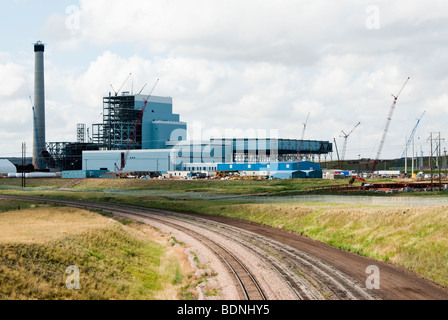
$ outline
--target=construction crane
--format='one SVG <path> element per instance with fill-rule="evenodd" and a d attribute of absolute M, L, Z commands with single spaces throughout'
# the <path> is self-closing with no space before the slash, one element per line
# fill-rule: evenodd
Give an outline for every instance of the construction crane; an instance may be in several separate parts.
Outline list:
<path fill-rule="evenodd" d="M 304 125 L 301 139 L 303 142 L 305 135 L 305 133 L 307 126 L 310 115 L 310 113 L 309 113 L 305 122 L 303 125 L 303 127 Z"/>
<path fill-rule="evenodd" d="M 341 156 L 341 161 L 343 161 L 345 160 L 345 156 L 347 147 L 348 139 L 349 137 L 361 123 L 360 121 L 351 131 L 349 134 L 347 134 L 343 131 L 342 130 L 343 136 L 340 137 L 343 137 L 345 139 L 343 147 L 343 150 Z"/>
<path fill-rule="evenodd" d="M 147 82 L 143 87 L 138 94 L 140 95 L 147 85 Z"/>
<path fill-rule="evenodd" d="M 117 171 L 118 172 L 122 172 L 126 165 L 130 152 L 132 149 L 135 142 L 138 130 L 141 126 L 144 113 L 148 102 L 159 81 L 159 79 L 157 79 L 157 80 L 148 96 L 144 101 L 144 104 L 137 118 L 136 124 L 133 133 L 129 142 L 129 145 L 127 150 L 125 154 L 123 155 L 122 156 L 120 168 L 115 162 L 115 167 Z"/>
<path fill-rule="evenodd" d="M 376 167 L 380 160 L 381 153 L 384 146 L 385 140 L 388 133 L 393 114 L 394 111 L 398 101 L 398 99 L 402 92 L 406 86 L 410 79 L 410 77 L 408 77 L 403 86 L 399 92 L 396 96 L 392 95 L 394 99 L 386 122 L 386 126 L 382 136 L 377 154 L 376 158 L 373 165 L 372 171 L 376 171 Z"/>
<path fill-rule="evenodd" d="M 35 147 L 39 148 L 40 146 L 39 141 L 39 137 L 37 127 L 37 119 L 35 113 L 35 108 L 31 96 L 29 96 L 33 113 L 33 124 L 35 132 L 36 140 L 36 142 L 35 142 L 37 146 Z M 40 166 L 38 159 L 32 159 L 34 160 L 33 163 L 38 166 L 37 167 L 38 170 L 41 169 Z"/>
<path fill-rule="evenodd" d="M 364 186 L 366 182 L 366 180 L 358 176 L 353 176 L 349 182 L 349 185 L 353 185 L 356 179 L 357 180 L 358 180 L 362 182 L 362 186 Z"/>
<path fill-rule="evenodd" d="M 406 157 L 407 151 L 413 140 L 418 127 L 422 119 L 426 112 L 427 111 L 424 111 L 420 118 L 417 119 L 417 122 L 406 144 L 399 162 L 398 167 L 402 166 L 401 165 L 401 161 Z"/>
<path fill-rule="evenodd" d="M 118 94 L 129 79 L 131 77 L 132 73 L 131 72 L 123 83 L 116 92 L 114 88 L 111 83 L 111 85 L 110 85 L 115 94 L 115 96 L 118 96 Z"/>
<path fill-rule="evenodd" d="M 307 126 L 310 115 L 310 113 L 309 113 L 305 122 L 303 125 L 303 129 L 301 138 L 300 143 L 299 150 L 297 152 L 297 156 L 299 162 L 300 160 L 300 152 L 302 151 L 303 143 L 305 135 L 305 133 Z"/>

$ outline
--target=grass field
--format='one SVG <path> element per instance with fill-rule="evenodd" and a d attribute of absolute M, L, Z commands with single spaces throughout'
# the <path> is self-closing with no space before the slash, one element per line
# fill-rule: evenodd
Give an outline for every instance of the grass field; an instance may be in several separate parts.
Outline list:
<path fill-rule="evenodd" d="M 97 191 L 101 192 L 108 191 L 150 191 L 180 193 L 226 194 L 243 195 L 263 194 L 268 193 L 274 195 L 282 196 L 310 194 L 310 192 L 305 192 L 305 188 L 316 187 L 320 187 L 332 185 L 338 185 L 345 186 L 349 183 L 348 179 L 327 180 L 323 179 L 298 179 L 276 180 L 168 180 L 113 179 L 86 179 L 68 189 L 75 191 L 87 191 L 92 192 Z M 71 180 L 61 179 L 27 179 L 25 190 L 32 191 L 56 191 Z M 22 190 L 21 183 L 21 179 L 0 179 L 0 190 Z M 411 180 L 393 179 L 368 179 L 366 183 L 388 183 L 409 181 Z M 407 193 L 406 196 L 445 196 L 446 192 L 419 193 Z M 374 193 L 365 192 L 365 194 L 378 195 Z M 354 185 L 361 185 L 358 181 Z M 323 193 L 319 192 L 315 191 L 312 193 Z"/>
<path fill-rule="evenodd" d="M 150 180 L 128 179 L 85 179 L 75 186 L 71 187 L 70 190 L 85 191 L 126 190 L 152 190 L 176 192 L 195 192 L 221 194 L 255 194 L 262 193 L 285 194 L 303 192 L 305 188 L 338 184 L 348 184 L 348 180 L 336 180 L 308 179 L 286 180 L 179 180 Z M 59 179 L 28 179 L 26 185 L 29 189 L 45 191 L 50 190 L 56 190 L 71 180 Z M 0 190 L 14 189 L 21 189 L 21 179 L 0 179 Z"/>
<path fill-rule="evenodd" d="M 197 295 L 194 289 L 194 281 L 198 281 L 192 274 L 194 273 L 182 248 L 173 248 L 169 241 L 171 237 L 162 235 L 147 225 L 122 223 L 95 213 L 77 209 L 34 204 L 27 202 L 1 201 L 0 226 L 0 299 L 27 300 L 63 300 L 67 299 L 84 300 L 137 300 L 141 299 L 152 300 L 194 299 Z M 80 271 L 80 290 L 68 290 L 66 286 L 67 276 L 66 267 L 76 265 Z M 22 206 L 20 211 L 7 211 L 6 208 L 16 208 L 16 204 Z"/>
<path fill-rule="evenodd" d="M 278 194 L 300 193 L 304 188 L 316 183 L 325 184 L 330 182 L 320 180 L 316 182 L 308 180 L 264 181 L 186 181 L 86 180 L 68 191 L 52 190 L 40 191 L 40 185 L 35 192 L 29 190 L 24 194 L 54 197 L 64 197 L 98 201 L 123 203 L 174 210 L 226 216 L 248 220 L 295 232 L 326 243 L 347 251 L 401 265 L 444 286 L 448 286 L 448 211 L 448 207 L 424 207 L 412 208 L 388 206 L 376 206 L 356 204 L 335 204 L 303 203 L 269 204 L 244 203 L 233 200 L 208 200 L 190 197 L 181 197 L 177 195 L 192 192 L 203 194 L 253 194 L 267 192 Z M 174 192 L 175 196 L 156 194 L 163 191 Z M 445 197 L 446 193 L 440 192 L 427 195 Z M 19 191 L 1 191 L 11 193 L 23 193 Z M 108 192 L 112 189 L 117 191 L 113 193 Z M 424 196 L 420 193 L 414 196 Z M 149 191 L 156 191 L 154 195 Z M 131 192 L 139 190 L 143 192 Z"/>

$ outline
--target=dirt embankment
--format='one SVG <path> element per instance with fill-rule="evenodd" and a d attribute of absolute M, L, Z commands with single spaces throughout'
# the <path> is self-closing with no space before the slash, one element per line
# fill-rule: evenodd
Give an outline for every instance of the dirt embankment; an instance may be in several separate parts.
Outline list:
<path fill-rule="evenodd" d="M 45 300 L 104 300 L 151 299 L 171 300 L 198 296 L 193 282 L 198 280 L 193 276 L 195 271 L 190 265 L 184 247 L 171 245 L 170 236 L 160 233 L 149 226 L 132 224 L 128 221 L 118 221 L 89 211 L 72 208 L 37 205 L 37 207 L 18 211 L 0 212 L 0 299 L 26 300 L 30 299 Z M 73 268 L 68 275 L 66 269 L 71 266 L 76 266 L 78 270 L 80 290 L 67 288 L 67 281 L 70 276 L 76 276 Z"/>

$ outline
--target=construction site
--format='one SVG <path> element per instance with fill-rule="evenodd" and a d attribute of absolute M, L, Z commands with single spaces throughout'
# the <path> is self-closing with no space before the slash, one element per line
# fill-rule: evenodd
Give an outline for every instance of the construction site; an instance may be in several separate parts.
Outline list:
<path fill-rule="evenodd" d="M 45 132 L 45 117 L 44 44 L 39 41 L 34 45 L 35 63 L 34 104 L 30 96 L 33 113 L 33 156 L 30 160 L 23 151 L 22 159 L 9 159 L 15 166 L 15 172 L 2 172 L 12 178 L 39 173 L 39 177 L 60 177 L 68 179 L 91 178 L 192 179 L 348 179 L 345 187 L 326 187 L 330 190 L 367 190 L 371 188 L 386 190 L 423 190 L 446 189 L 442 181 L 446 176 L 447 167 L 446 150 L 442 156 L 440 135 L 431 135 L 431 151 L 429 156 L 414 156 L 414 151 L 408 152 L 418 127 L 425 113 L 420 116 L 404 148 L 402 157 L 392 160 L 381 160 L 382 153 L 399 98 L 411 78 L 406 79 L 398 94 L 394 95 L 375 159 L 346 160 L 349 138 L 362 123 L 358 122 L 348 131 L 341 130 L 342 145 L 338 145 L 336 140 L 304 140 L 310 113 L 304 123 L 301 139 L 257 138 L 238 137 L 210 139 L 203 141 L 189 140 L 187 134 L 187 123 L 181 121 L 180 115 L 173 112 L 173 98 L 153 95 L 159 80 L 154 83 L 149 94 L 141 94 L 146 86 L 136 94 L 122 90 L 132 74 L 127 77 L 117 90 L 111 85 L 112 92 L 102 98 L 102 122 L 90 125 L 78 124 L 76 128 L 77 142 L 47 142 Z M 397 177 L 418 180 L 419 185 L 370 186 L 365 183 L 365 179 L 376 177 Z M 359 182 L 363 184 L 358 187 L 353 185 Z"/>

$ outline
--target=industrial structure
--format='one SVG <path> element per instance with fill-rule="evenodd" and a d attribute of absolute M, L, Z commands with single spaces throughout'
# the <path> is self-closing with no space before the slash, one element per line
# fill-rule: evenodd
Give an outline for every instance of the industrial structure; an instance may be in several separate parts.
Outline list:
<path fill-rule="evenodd" d="M 45 116 L 45 91 L 44 68 L 44 56 L 45 46 L 40 40 L 34 44 L 35 59 L 34 98 L 35 105 L 33 107 L 33 122 L 34 126 L 33 135 L 33 165 L 36 170 L 45 169 L 46 141 Z"/>
<path fill-rule="evenodd" d="M 82 158 L 73 165 L 75 170 L 66 167 L 63 177 L 68 178 L 95 176 L 95 172 L 129 173 L 135 175 L 157 175 L 171 173 L 176 176 L 183 172 L 206 172 L 210 175 L 219 170 L 219 165 L 247 164 L 253 168 L 244 171 L 270 172 L 288 171 L 281 176 L 321 177 L 321 174 L 308 175 L 309 171 L 321 170 L 315 166 L 310 170 L 310 165 L 304 163 L 304 168 L 296 163 L 305 160 L 309 161 L 332 152 L 332 144 L 326 141 L 309 141 L 285 139 L 263 139 L 251 138 L 211 139 L 204 141 L 187 140 L 187 123 L 180 121 L 180 115 L 173 113 L 173 99 L 169 97 L 133 95 L 128 92 L 116 93 L 103 98 L 103 123 L 93 124 L 92 133 L 92 143 L 83 144 Z M 74 154 L 66 151 L 56 152 L 49 148 L 51 154 Z M 305 171 L 301 174 L 295 174 L 302 169 Z M 79 151 L 75 155 L 79 158 Z M 273 169 L 266 170 L 269 166 Z M 83 172 L 79 172 L 81 166 Z"/>
<path fill-rule="evenodd" d="M 149 100 L 142 95 L 130 95 L 129 92 L 123 92 L 121 96 L 112 96 L 110 93 L 108 97 L 103 98 L 103 123 L 93 125 L 93 142 L 105 150 L 126 150 L 130 147 L 137 150 L 146 149 L 157 149 L 166 147 L 165 142 L 170 140 L 173 132 L 177 131 L 181 133 L 177 141 L 186 140 L 185 134 L 187 126 L 185 122 L 180 122 L 180 115 L 172 113 L 172 98 L 166 97 L 149 97 Z M 142 124 L 136 128 L 137 122 Z"/>
<path fill-rule="evenodd" d="M 102 115 L 102 122 L 93 124 L 90 129 L 84 124 L 78 124 L 76 130 L 77 142 L 47 142 L 45 132 L 45 101 L 44 56 L 45 46 L 40 40 L 34 44 L 35 68 L 34 106 L 30 96 L 33 112 L 33 166 L 35 171 L 63 172 L 62 176 L 66 178 L 81 177 L 99 177 L 107 173 L 147 175 L 156 175 L 184 172 L 238 172 L 257 175 L 261 172 L 273 175 L 280 171 L 279 177 L 321 177 L 320 165 L 312 162 L 334 151 L 332 143 L 325 141 L 305 141 L 302 134 L 302 140 L 245 138 L 213 139 L 202 141 L 187 140 L 187 123 L 180 121 L 180 115 L 173 112 L 173 98 L 152 95 L 159 79 L 148 96 L 141 94 L 145 87 L 137 94 L 121 90 L 131 73 L 116 92 L 112 86 L 113 91 L 103 98 Z"/>
<path fill-rule="evenodd" d="M 17 173 L 17 169 L 15 165 L 10 161 L 6 159 L 0 159 L 0 176 L 5 175 L 7 175 L 11 173 Z"/>

